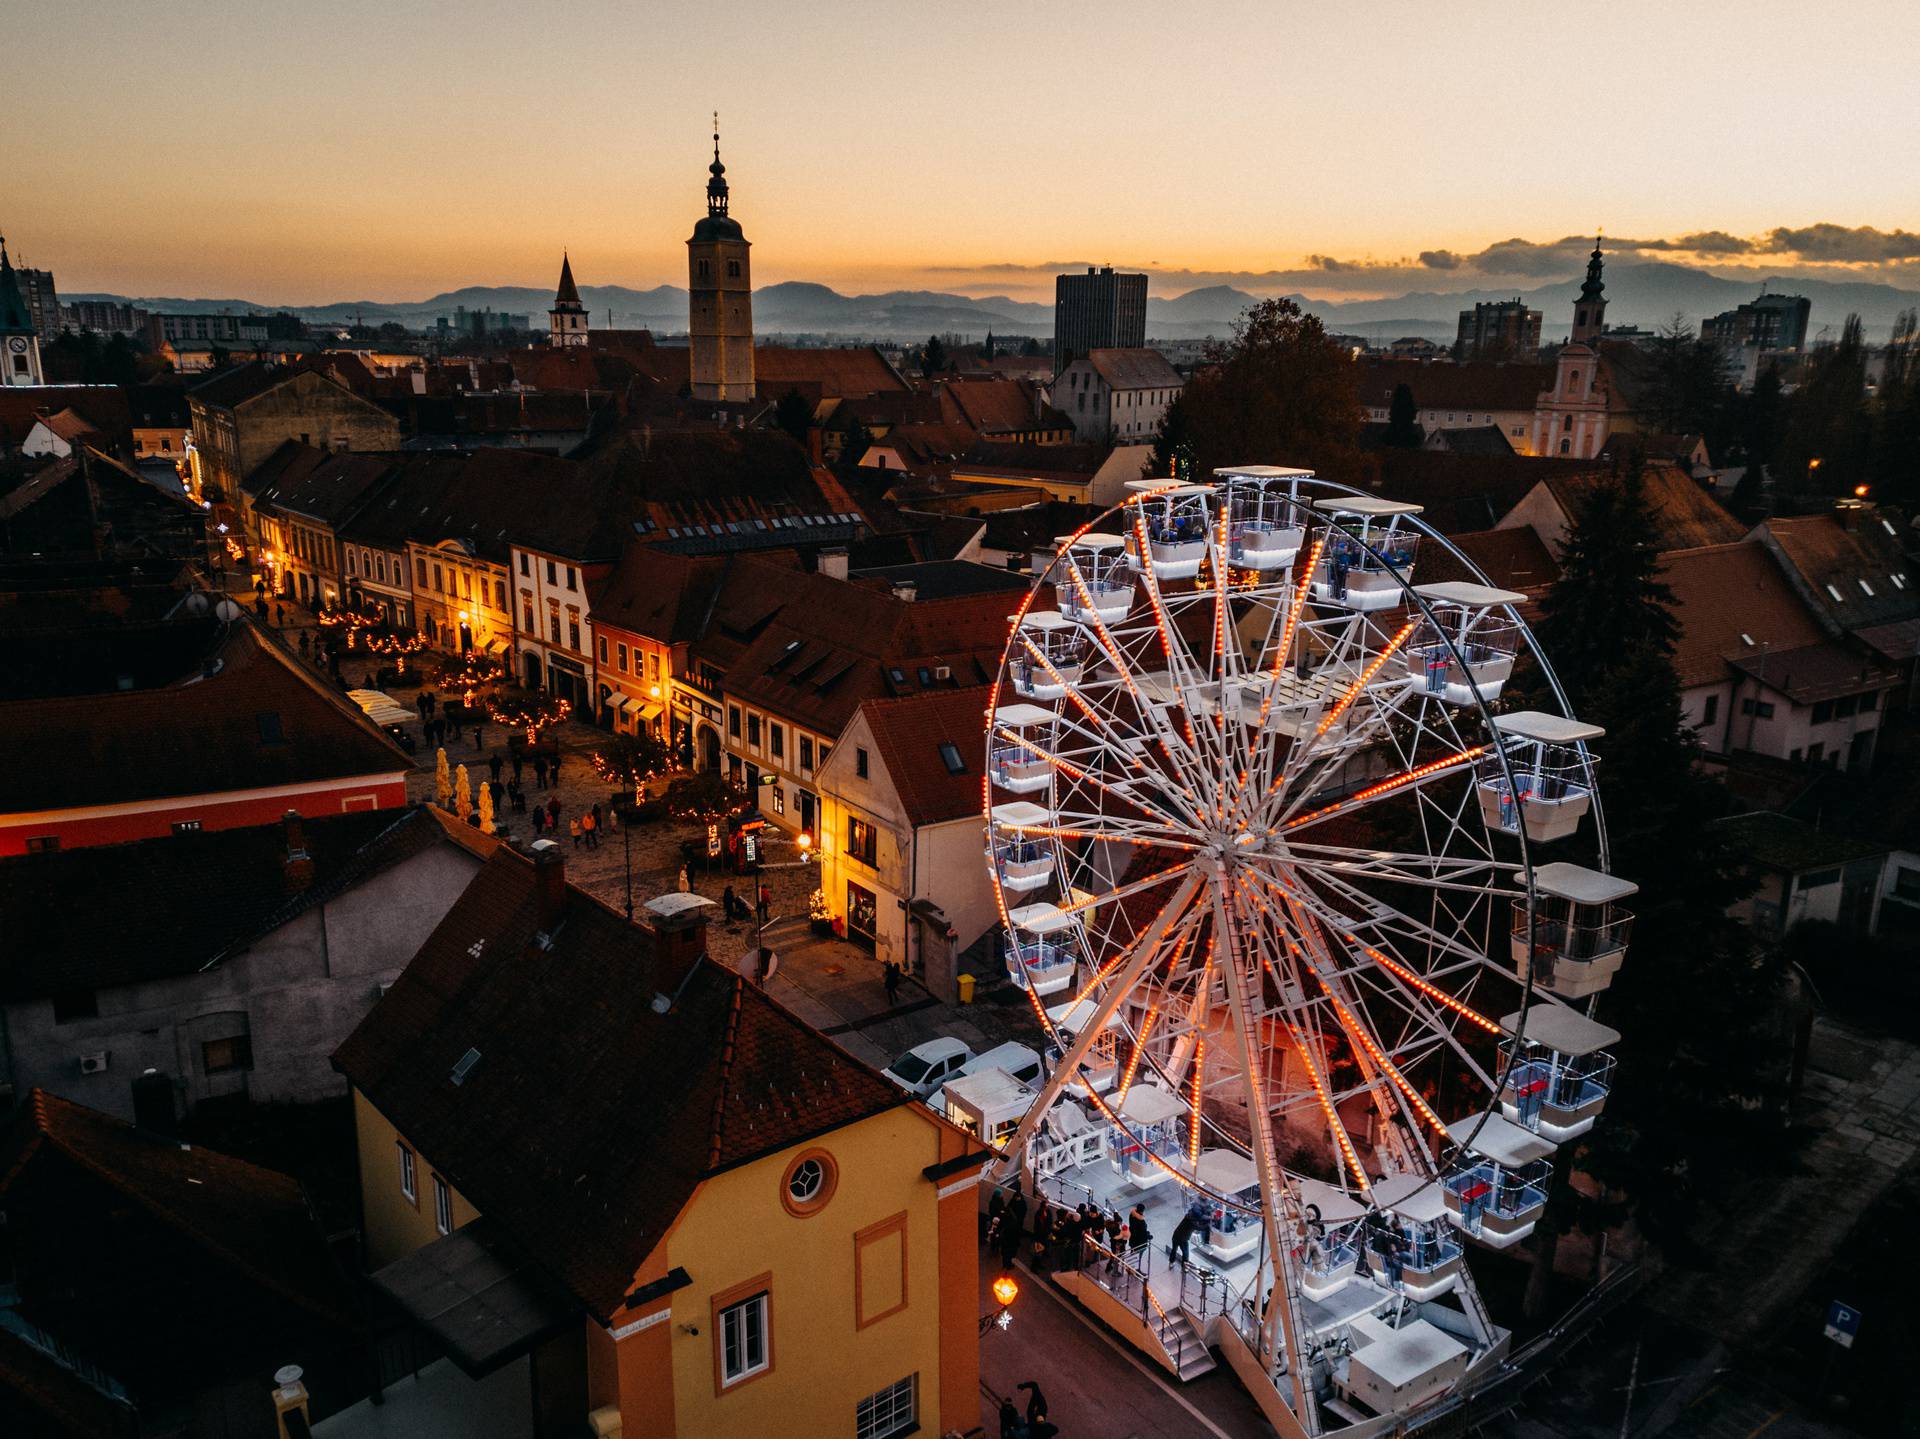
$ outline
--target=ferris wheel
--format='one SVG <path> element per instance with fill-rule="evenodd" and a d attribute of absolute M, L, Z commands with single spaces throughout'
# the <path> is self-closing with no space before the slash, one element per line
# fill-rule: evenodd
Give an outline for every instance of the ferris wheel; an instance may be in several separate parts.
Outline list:
<path fill-rule="evenodd" d="M 1524 596 L 1493 587 L 1407 505 L 1324 482 L 1305 470 L 1250 466 L 1218 471 L 1213 483 L 1138 480 L 1126 501 L 1058 545 L 1013 622 L 988 717 L 987 861 L 1001 912 L 1009 977 L 1026 991 L 1059 1059 L 1006 1146 L 1035 1183 L 1117 1212 L 1136 1203 L 1174 1216 L 1198 1206 L 1218 1310 L 1186 1314 L 1212 1341 L 1243 1344 L 1308 1434 L 1421 1403 L 1468 1382 L 1505 1342 L 1474 1288 L 1462 1241 L 1504 1248 L 1527 1237 L 1544 1211 L 1555 1149 L 1595 1123 L 1611 1085 L 1613 1032 L 1591 1015 L 1627 947 L 1631 885 L 1609 875 L 1590 746 L 1602 731 L 1571 716 L 1517 609 Z M 1137 1265 L 1142 1311 L 1174 1325 L 1190 1266 L 1155 1277 L 1152 1256 Z M 1551 847 L 1577 834 L 1589 865 L 1554 858 Z M 1517 709 L 1502 697 L 1523 685 L 1536 699 Z M 1421 583 L 1422 558 L 1453 578 Z"/>

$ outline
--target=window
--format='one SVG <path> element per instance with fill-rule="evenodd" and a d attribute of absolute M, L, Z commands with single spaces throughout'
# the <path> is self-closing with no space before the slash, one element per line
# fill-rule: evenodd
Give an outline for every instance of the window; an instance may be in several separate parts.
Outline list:
<path fill-rule="evenodd" d="M 893 1439 L 913 1432 L 917 1427 L 917 1375 L 912 1375 L 860 1400 L 856 1407 L 855 1439 Z"/>
<path fill-rule="evenodd" d="M 264 745 L 279 745 L 285 743 L 285 738 L 281 716 L 278 712 L 269 711 L 256 714 L 256 724 L 260 742 Z"/>
<path fill-rule="evenodd" d="M 451 1194 L 450 1189 L 445 1180 L 436 1173 L 432 1175 L 433 1199 L 435 1226 L 438 1233 L 442 1235 L 449 1235 L 453 1229 Z"/>
<path fill-rule="evenodd" d="M 782 725 L 770 722 L 768 727 L 770 752 L 773 758 L 784 758 L 785 748 L 785 731 Z"/>
<path fill-rule="evenodd" d="M 173 834 L 180 835 L 198 832 L 202 829 L 202 822 L 198 819 L 173 822 L 171 827 Z"/>
<path fill-rule="evenodd" d="M 581 651 L 581 638 L 580 625 L 577 612 L 569 611 L 568 623 L 569 647 L 577 653 Z"/>
<path fill-rule="evenodd" d="M 1854 696 L 1845 696 L 1835 701 L 1833 705 L 1833 713 L 1836 718 L 1849 718 L 1854 715 L 1858 706 L 1858 698 Z"/>
<path fill-rule="evenodd" d="M 1875 593 L 1870 584 L 1863 577 L 1857 581 L 1862 591 L 1869 597 L 1873 597 Z"/>
<path fill-rule="evenodd" d="M 1708 695 L 1704 703 L 1702 725 L 1712 725 L 1716 720 L 1719 701 L 1719 695 Z"/>
<path fill-rule="evenodd" d="M 557 584 L 557 574 L 555 561 L 548 559 L 546 562 L 546 580 L 549 585 Z"/>
<path fill-rule="evenodd" d="M 870 867 L 875 867 L 876 843 L 876 830 L 873 824 L 850 815 L 848 819 L 846 853 L 849 858 L 855 859 Z"/>
<path fill-rule="evenodd" d="M 1759 701 L 1751 699 L 1742 699 L 1741 704 L 1741 711 L 1742 715 L 1766 719 L 1774 718 L 1775 708 L 1773 702 Z"/>
<path fill-rule="evenodd" d="M 571 566 L 567 566 L 565 571 L 566 579 L 566 588 L 570 591 L 576 590 L 576 570 Z"/>
<path fill-rule="evenodd" d="M 724 1388 L 766 1371 L 771 1367 L 770 1322 L 770 1294 L 763 1290 L 719 1308 L 716 1340 L 718 1347 L 719 1384 Z"/>
<path fill-rule="evenodd" d="M 856 747 L 856 756 L 855 760 L 857 777 L 867 778 L 869 774 L 869 757 L 866 748 Z"/>
<path fill-rule="evenodd" d="M 1811 764 L 1820 764 L 1825 757 L 1825 743 L 1814 743 L 1807 748 L 1807 762 Z"/>
<path fill-rule="evenodd" d="M 963 774 L 966 768 L 964 759 L 956 746 L 951 743 L 943 743 L 938 748 L 941 759 L 950 774 Z"/>
<path fill-rule="evenodd" d="M 523 552 L 519 556 L 519 571 L 522 576 L 530 576 L 530 563 L 529 556 Z"/>
<path fill-rule="evenodd" d="M 730 737 L 737 739 L 741 737 L 741 710 L 735 706 L 728 706 L 728 730 Z"/>
<path fill-rule="evenodd" d="M 629 666 L 629 652 L 626 644 L 618 644 L 616 648 L 617 667 L 620 672 L 627 673 Z M 605 663 L 605 641 L 602 640 L 602 662 Z"/>
<path fill-rule="evenodd" d="M 785 790 L 783 785 L 776 783 L 770 786 L 773 812 L 780 816 L 785 814 Z"/>
<path fill-rule="evenodd" d="M 727 273 L 729 278 L 740 278 L 741 270 L 740 262 L 736 259 L 729 259 L 727 262 Z"/>
<path fill-rule="evenodd" d="M 812 771 L 814 767 L 814 743 L 811 737 L 802 735 L 798 740 L 798 763 L 801 771 Z"/>
<path fill-rule="evenodd" d="M 1878 697 L 1878 692 L 1867 692 L 1858 696 L 1858 712 L 1864 714 L 1876 712 Z"/>
<path fill-rule="evenodd" d="M 427 562 L 423 559 L 416 559 L 417 573 L 417 586 L 423 591 L 428 587 L 428 575 Z"/>
<path fill-rule="evenodd" d="M 495 579 L 494 584 L 494 608 L 502 612 L 506 612 L 507 602 L 504 580 Z M 484 596 L 484 581 L 482 591 Z"/>
<path fill-rule="evenodd" d="M 533 607 L 530 599 L 523 599 L 523 630 L 530 634 L 537 633 Z"/>
<path fill-rule="evenodd" d="M 761 742 L 761 717 L 757 714 L 749 713 L 747 717 L 747 740 L 749 747 L 758 747 Z"/>
<path fill-rule="evenodd" d="M 560 619 L 557 610 L 549 614 L 549 626 L 551 643 L 557 646 L 561 641 Z"/>
<path fill-rule="evenodd" d="M 253 1068 L 250 1035 L 241 1035 L 228 1038 L 205 1041 L 201 1046 L 204 1072 L 209 1075 L 248 1071 Z"/>
<path fill-rule="evenodd" d="M 697 261 L 697 276 L 702 280 L 710 279 L 710 261 L 704 258 Z"/>
<path fill-rule="evenodd" d="M 462 568 L 458 573 L 458 585 L 460 598 L 467 599 L 472 599 L 470 572 Z"/>
<path fill-rule="evenodd" d="M 55 991 L 52 996 L 54 1021 L 57 1025 L 98 1016 L 97 993 L 89 988 L 69 988 Z"/>
<path fill-rule="evenodd" d="M 1830 701 L 1817 702 L 1812 708 L 1811 719 L 1812 724 L 1825 724 L 1834 717 L 1834 704 Z"/>
<path fill-rule="evenodd" d="M 657 682 L 660 678 L 660 660 L 657 654 L 649 653 L 647 657 L 647 676 L 650 681 Z"/>
<path fill-rule="evenodd" d="M 597 638 L 597 650 L 598 662 L 602 665 L 608 664 L 609 652 L 608 643 L 604 635 Z M 624 662 L 620 667 L 625 668 Z"/>
<path fill-rule="evenodd" d="M 356 558 L 354 550 L 348 549 L 345 553 L 345 571 L 348 576 L 353 576 L 357 573 L 356 568 Z"/>
<path fill-rule="evenodd" d="M 1841 877 L 1841 869 L 1830 869 L 1806 874 L 1799 879 L 1797 887 L 1802 890 L 1821 888 L 1840 883 Z"/>
<path fill-rule="evenodd" d="M 414 1152 L 403 1142 L 398 1142 L 400 1188 L 403 1196 L 411 1202 L 417 1202 L 416 1164 Z"/>
<path fill-rule="evenodd" d="M 1827 584 L 1825 588 L 1829 594 L 1836 603 L 1844 603 L 1844 597 L 1835 585 Z"/>

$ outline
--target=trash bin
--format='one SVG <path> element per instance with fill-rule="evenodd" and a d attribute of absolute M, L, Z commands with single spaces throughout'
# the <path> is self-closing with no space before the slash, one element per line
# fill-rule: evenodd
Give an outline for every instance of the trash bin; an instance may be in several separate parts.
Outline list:
<path fill-rule="evenodd" d="M 973 974 L 963 973 L 958 976 L 956 981 L 957 985 L 959 1002 L 963 1004 L 972 1004 L 976 982 L 976 978 Z"/>

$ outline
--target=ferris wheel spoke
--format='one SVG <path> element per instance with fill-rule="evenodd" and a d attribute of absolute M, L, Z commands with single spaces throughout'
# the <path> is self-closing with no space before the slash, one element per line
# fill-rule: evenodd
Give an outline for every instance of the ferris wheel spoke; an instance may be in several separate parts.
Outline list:
<path fill-rule="evenodd" d="M 1335 873 L 1348 882 L 1377 881 L 1431 888 L 1457 889 L 1474 893 L 1488 893 L 1488 882 L 1525 877 L 1519 864 L 1478 856 L 1450 856 L 1353 848 L 1293 840 L 1288 842 L 1288 854 L 1299 867 L 1310 871 Z M 1505 891 L 1493 890 L 1498 897 L 1524 898 L 1523 887 Z"/>
<path fill-rule="evenodd" d="M 1296 812 L 1306 801 L 1306 795 L 1282 812 L 1275 825 L 1275 832 L 1290 833 L 1352 813 L 1396 793 L 1433 782 L 1478 759 L 1485 751 L 1485 746 L 1476 746 L 1432 760 L 1387 779 L 1365 787 L 1355 794 L 1301 814 Z"/>

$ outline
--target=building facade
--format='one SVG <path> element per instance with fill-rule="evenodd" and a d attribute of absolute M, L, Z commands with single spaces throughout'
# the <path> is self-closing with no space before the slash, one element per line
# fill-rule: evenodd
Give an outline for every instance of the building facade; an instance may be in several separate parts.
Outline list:
<path fill-rule="evenodd" d="M 5 247 L 4 239 L 0 239 L 0 385 L 11 387 L 37 387 L 44 384 L 39 332 L 20 283 L 20 273 L 13 268 Z"/>
<path fill-rule="evenodd" d="M 755 387 L 750 258 L 750 246 L 738 221 L 729 215 L 729 193 L 716 130 L 707 194 L 707 215 L 697 223 L 689 242 L 689 354 L 691 395 L 697 400 L 744 401 L 754 399 Z"/>
<path fill-rule="evenodd" d="M 1056 276 L 1054 371 L 1056 375 L 1069 364 L 1097 349 L 1140 349 L 1146 345 L 1147 275 L 1138 273 L 1116 273 L 1111 267 L 1089 268 L 1085 273 Z"/>
<path fill-rule="evenodd" d="M 563 252 L 563 263 L 554 303 L 549 310 L 549 345 L 563 347 L 582 347 L 588 345 L 588 313 L 580 299 L 570 267 L 570 258 Z"/>
<path fill-rule="evenodd" d="M 1543 312 L 1527 306 L 1519 297 L 1509 301 L 1476 303 L 1472 309 L 1460 311 L 1454 357 L 1459 360 L 1483 359 L 1532 360 L 1539 348 Z"/>
<path fill-rule="evenodd" d="M 1169 407 L 1185 383 L 1159 351 L 1143 348 L 1096 348 L 1073 360 L 1057 375 L 1051 391 L 1052 405 L 1072 422 L 1078 441 L 1130 445 L 1152 443 Z"/>

